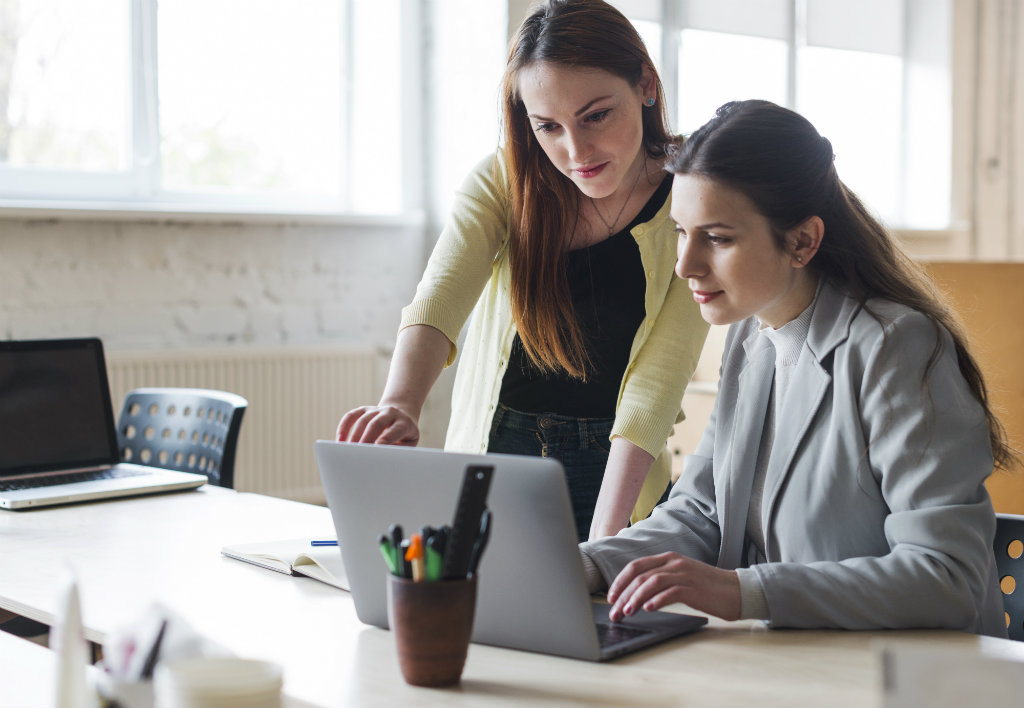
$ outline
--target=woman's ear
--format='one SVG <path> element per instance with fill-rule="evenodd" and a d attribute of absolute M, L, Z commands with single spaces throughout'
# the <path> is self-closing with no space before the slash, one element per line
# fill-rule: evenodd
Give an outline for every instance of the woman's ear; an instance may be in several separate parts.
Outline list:
<path fill-rule="evenodd" d="M 813 258 L 817 252 L 824 234 L 824 222 L 819 216 L 811 216 L 788 232 L 786 240 L 793 260 L 793 267 L 805 267 Z"/>
<path fill-rule="evenodd" d="M 656 98 L 656 80 L 653 68 L 645 64 L 642 68 L 640 80 L 637 85 L 640 91 L 642 100 L 644 100 L 647 106 L 646 99 Z"/>

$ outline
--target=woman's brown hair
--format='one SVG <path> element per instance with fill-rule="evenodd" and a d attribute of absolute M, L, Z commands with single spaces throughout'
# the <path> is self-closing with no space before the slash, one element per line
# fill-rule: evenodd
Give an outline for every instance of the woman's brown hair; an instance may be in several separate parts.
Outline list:
<path fill-rule="evenodd" d="M 825 224 L 825 234 L 809 267 L 859 301 L 877 319 L 867 300 L 881 298 L 914 308 L 951 335 L 961 373 L 984 410 L 996 468 L 1008 469 L 1020 462 L 1008 442 L 1003 428 L 989 404 L 987 389 L 979 367 L 968 349 L 965 332 L 925 271 L 902 250 L 889 233 L 837 175 L 831 141 L 820 135 L 811 123 L 797 113 L 763 100 L 729 102 L 718 109 L 714 118 L 690 135 L 668 162 L 667 169 L 676 174 L 695 174 L 741 191 L 768 220 L 779 247 L 784 248 L 783 234 L 812 216 L 819 216 Z M 942 340 L 939 336 L 926 369 L 926 376 L 941 350 Z"/>
<path fill-rule="evenodd" d="M 521 70 L 541 61 L 571 68 L 599 69 L 620 77 L 633 86 L 639 84 L 645 66 L 655 75 L 656 104 L 643 110 L 643 147 L 650 157 L 661 158 L 676 140 L 669 130 L 662 86 L 639 33 L 619 11 L 601 0 L 550 0 L 528 15 L 511 42 L 502 88 L 503 137 L 507 174 L 511 189 L 510 257 L 512 310 L 519 336 L 529 357 L 541 372 L 563 372 L 585 381 L 589 360 L 572 304 L 566 276 L 566 248 L 579 221 L 580 195 L 578 188 L 552 165 L 540 146 L 531 127 L 518 89 Z"/>

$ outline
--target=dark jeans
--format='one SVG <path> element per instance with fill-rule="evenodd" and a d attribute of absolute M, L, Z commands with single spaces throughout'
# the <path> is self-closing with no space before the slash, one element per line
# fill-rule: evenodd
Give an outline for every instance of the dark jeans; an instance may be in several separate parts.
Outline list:
<path fill-rule="evenodd" d="M 587 540 L 610 449 L 609 437 L 614 418 L 577 418 L 547 413 L 533 414 L 520 412 L 499 404 L 493 418 L 487 452 L 552 457 L 561 462 L 566 472 L 570 498 L 575 516 L 579 541 Z"/>

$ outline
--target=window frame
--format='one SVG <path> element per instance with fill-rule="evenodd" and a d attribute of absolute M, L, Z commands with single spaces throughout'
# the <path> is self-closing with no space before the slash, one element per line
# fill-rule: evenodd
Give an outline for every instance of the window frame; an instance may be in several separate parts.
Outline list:
<path fill-rule="evenodd" d="M 356 212 L 347 200 L 355 166 L 347 158 L 351 143 L 351 101 L 343 100 L 340 169 L 342 176 L 337 199 L 255 194 L 241 195 L 175 191 L 162 189 L 158 106 L 157 0 L 121 0 L 129 5 L 131 113 L 128 138 L 129 166 L 120 171 L 98 172 L 0 166 L 0 219 L 48 217 L 121 220 L 158 219 L 163 220 L 372 224 L 410 226 L 424 223 L 423 174 L 415 169 L 401 169 L 401 204 L 394 214 Z M 404 165 L 423 165 L 423 129 L 415 122 L 403 117 L 419 115 L 424 105 L 422 94 L 427 44 L 423 37 L 424 17 L 419 3 L 402 3 L 399 10 L 400 57 L 401 145 Z M 337 0 L 341 8 L 342 83 L 339 92 L 352 86 L 353 60 L 351 56 L 354 0 Z"/>
<path fill-rule="evenodd" d="M 946 225 L 938 228 L 915 228 L 898 225 L 892 229 L 910 251 L 918 255 L 961 256 L 968 247 L 969 230 L 964 221 L 966 189 L 966 177 L 957 167 L 957 155 L 964 149 L 957 129 L 950 127 L 950 167 L 949 212 Z M 688 27 L 685 21 L 686 0 L 611 0 L 613 4 L 631 19 L 655 22 L 661 25 L 661 52 L 656 61 L 660 63 L 660 72 L 667 96 L 667 108 L 673 125 L 678 125 L 677 94 L 679 83 L 679 53 L 682 31 Z M 787 43 L 788 51 L 786 84 L 787 107 L 797 106 L 799 87 L 797 83 L 798 48 L 806 43 L 807 0 L 786 0 L 788 16 L 785 20 L 788 31 L 785 38 L 776 37 Z M 902 6 L 904 33 L 904 66 L 917 50 L 910 29 L 915 26 L 917 14 L 926 11 L 927 0 L 899 0 Z M 956 61 L 955 46 L 949 46 L 951 93 L 956 94 Z M 905 148 L 900 156 L 902 185 L 905 189 L 908 172 L 908 154 Z M 963 0 L 954 0 L 952 12 L 955 37 L 957 24 L 957 3 Z M 952 127 L 957 123 L 956 108 L 951 106 L 950 121 Z M 904 107 L 908 99 L 908 86 L 905 80 L 903 89 Z M 956 44 L 951 36 L 950 45 Z"/>

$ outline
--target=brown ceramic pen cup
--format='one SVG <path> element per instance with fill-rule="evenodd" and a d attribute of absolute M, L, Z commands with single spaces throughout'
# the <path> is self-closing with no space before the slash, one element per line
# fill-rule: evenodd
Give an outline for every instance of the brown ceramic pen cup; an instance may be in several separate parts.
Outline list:
<path fill-rule="evenodd" d="M 477 584 L 475 575 L 466 579 L 417 582 L 388 574 L 389 624 L 395 639 L 401 671 L 406 682 L 411 685 L 432 687 L 449 686 L 459 683 L 468 652 L 475 610 Z"/>

